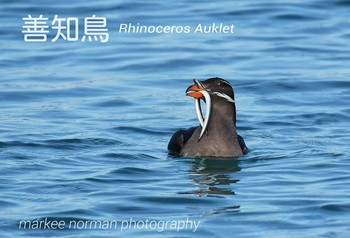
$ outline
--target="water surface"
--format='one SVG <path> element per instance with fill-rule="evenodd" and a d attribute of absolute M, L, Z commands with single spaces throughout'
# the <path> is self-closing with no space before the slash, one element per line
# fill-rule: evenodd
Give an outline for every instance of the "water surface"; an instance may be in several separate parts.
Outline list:
<path fill-rule="evenodd" d="M 37 0 L 4 1 L 1 5 L 0 53 L 0 151 L 1 209 L 0 224 L 2 237 L 120 237 L 125 235 L 135 237 L 229 237 L 233 234 L 238 237 L 348 237 L 350 233 L 349 173 L 350 69 L 350 2 L 345 0 L 327 1 L 242 1 L 229 3 L 224 1 L 178 1 L 173 3 L 154 0 L 146 3 L 135 1 L 64 1 L 53 3 Z M 183 93 L 193 78 L 204 79 L 217 76 L 230 80 L 235 90 L 238 113 L 238 129 L 250 149 L 249 154 L 234 160 L 213 159 L 170 158 L 166 149 L 169 138 L 176 130 L 198 124 L 195 114 L 193 100 Z M 68 42 L 24 43 L 22 31 L 23 19 L 27 14 L 82 18 L 94 15 L 107 17 L 110 40 L 106 43 L 94 42 Z M 198 230 L 184 229 L 178 232 L 172 228 L 162 231 L 142 229 L 68 229 L 60 230 L 40 229 L 34 230 L 18 228 L 20 220 L 43 220 L 47 218 L 52 221 L 127 220 L 179 221 L 189 219 L 200 223 Z M 235 34 L 117 34 L 118 24 L 127 22 L 141 23 L 148 25 L 190 25 L 220 23 L 235 24 Z"/>

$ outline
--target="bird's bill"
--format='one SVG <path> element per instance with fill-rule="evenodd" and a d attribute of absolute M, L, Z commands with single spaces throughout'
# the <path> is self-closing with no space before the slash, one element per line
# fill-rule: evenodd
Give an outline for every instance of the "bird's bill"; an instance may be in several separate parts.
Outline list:
<path fill-rule="evenodd" d="M 192 84 L 194 85 L 189 86 L 186 91 L 186 95 L 189 96 L 194 97 L 192 98 L 199 99 L 204 98 L 204 96 L 201 91 L 206 90 L 201 86 L 196 84 Z"/>

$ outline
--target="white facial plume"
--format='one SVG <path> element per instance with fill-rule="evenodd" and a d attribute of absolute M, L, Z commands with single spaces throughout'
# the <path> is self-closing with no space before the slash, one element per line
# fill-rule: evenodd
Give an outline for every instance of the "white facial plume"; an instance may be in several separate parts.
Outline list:
<path fill-rule="evenodd" d="M 217 92 L 211 92 L 214 94 L 227 100 L 228 102 L 235 103 L 235 102 L 231 97 L 226 94 Z"/>

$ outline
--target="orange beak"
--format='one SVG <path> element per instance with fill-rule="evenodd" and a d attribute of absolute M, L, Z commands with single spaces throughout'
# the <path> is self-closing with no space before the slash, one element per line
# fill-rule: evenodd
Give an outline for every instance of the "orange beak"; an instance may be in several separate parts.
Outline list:
<path fill-rule="evenodd" d="M 204 88 L 195 84 L 194 84 L 190 86 L 186 89 L 186 95 L 189 96 L 194 97 L 192 98 L 200 99 L 204 97 L 202 93 L 201 92 L 202 90 L 206 90 Z"/>

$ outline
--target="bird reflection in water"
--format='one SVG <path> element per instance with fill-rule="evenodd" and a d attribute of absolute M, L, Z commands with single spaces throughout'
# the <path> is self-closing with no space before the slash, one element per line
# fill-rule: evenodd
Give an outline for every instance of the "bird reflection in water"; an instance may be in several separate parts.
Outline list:
<path fill-rule="evenodd" d="M 219 197 L 223 197 L 226 195 L 235 195 L 231 185 L 240 181 L 232 178 L 235 172 L 241 171 L 241 169 L 238 164 L 239 163 L 237 159 L 200 158 L 196 158 L 192 160 L 189 175 L 190 173 L 190 178 L 193 182 L 193 183 L 199 187 L 193 191 L 185 192 L 183 193 L 188 194 L 194 194 L 198 196 Z"/>

